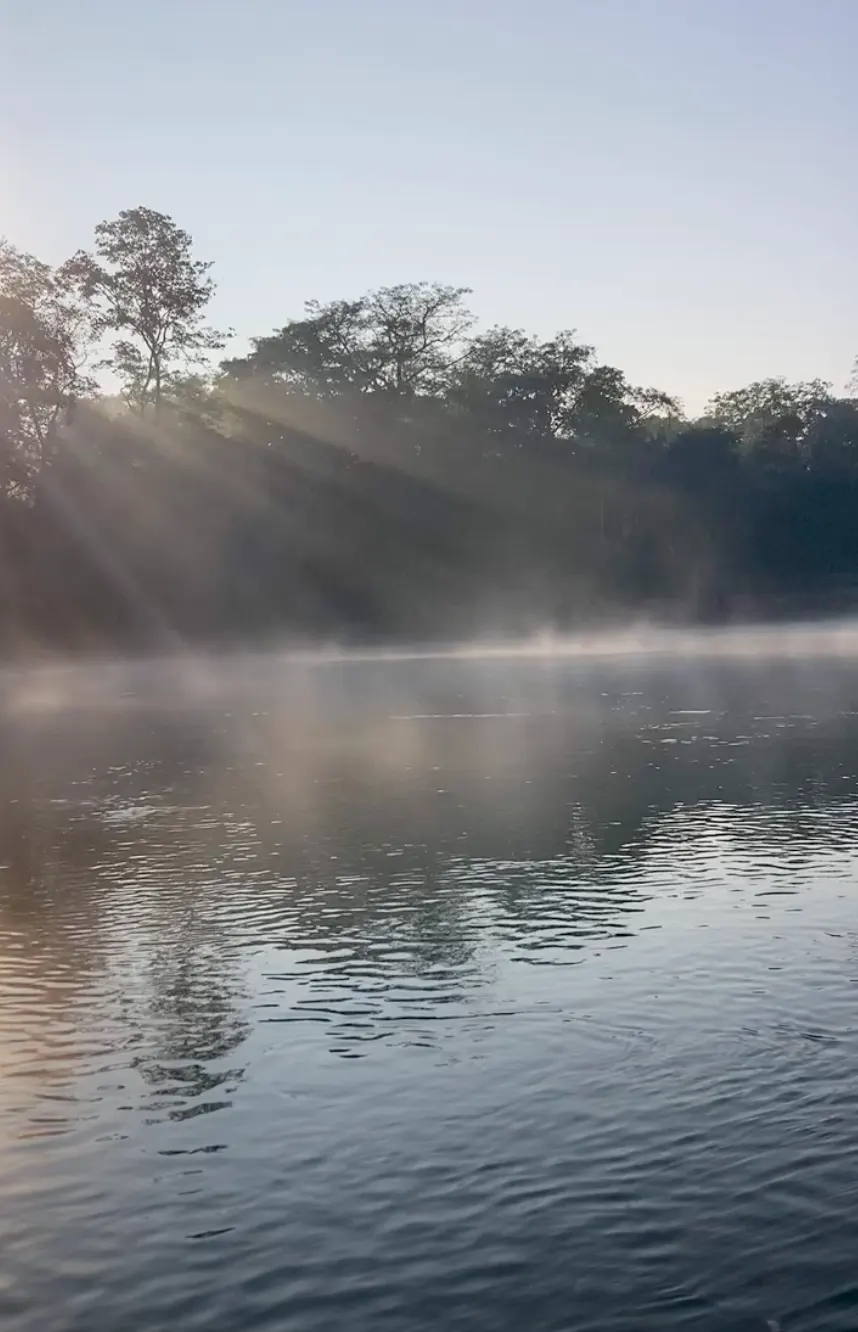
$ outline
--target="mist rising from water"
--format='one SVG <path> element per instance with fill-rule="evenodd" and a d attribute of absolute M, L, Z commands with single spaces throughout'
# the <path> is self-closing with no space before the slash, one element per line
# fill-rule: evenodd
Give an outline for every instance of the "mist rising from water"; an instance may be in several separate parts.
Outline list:
<path fill-rule="evenodd" d="M 858 618 L 810 622 L 688 629 L 637 623 L 626 628 L 564 636 L 546 630 L 523 640 L 505 641 L 489 639 L 453 644 L 391 646 L 356 650 L 330 645 L 320 648 L 181 653 L 165 658 L 97 659 L 6 670 L 0 674 L 0 712 L 8 717 L 77 707 L 101 709 L 132 706 L 142 695 L 182 703 L 204 702 L 241 684 L 248 690 L 278 682 L 285 689 L 311 688 L 309 670 L 355 665 L 456 661 L 491 664 L 522 662 L 566 663 L 596 670 L 613 664 L 631 674 L 662 662 L 678 667 L 708 661 L 741 663 L 839 661 L 858 660 Z M 345 677 L 340 683 L 346 693 L 351 685 Z"/>

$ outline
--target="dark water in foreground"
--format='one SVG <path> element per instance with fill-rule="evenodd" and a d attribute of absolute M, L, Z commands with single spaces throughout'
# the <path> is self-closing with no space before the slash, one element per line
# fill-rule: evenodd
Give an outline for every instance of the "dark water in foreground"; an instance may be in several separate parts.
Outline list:
<path fill-rule="evenodd" d="M 457 1329 L 635 1331 L 858 1328 L 858 663 L 689 662 L 411 662 L 304 667 L 259 661 L 213 677 L 148 668 L 79 674 L 7 681 L 0 774 L 0 1326 L 19 1332 Z"/>

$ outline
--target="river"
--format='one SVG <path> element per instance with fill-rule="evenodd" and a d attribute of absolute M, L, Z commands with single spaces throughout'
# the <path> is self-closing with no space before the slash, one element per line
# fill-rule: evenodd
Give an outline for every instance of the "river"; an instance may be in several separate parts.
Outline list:
<path fill-rule="evenodd" d="M 473 1332 L 853 1331 L 858 1324 L 856 1107 L 858 1100 L 858 670 L 850 655 L 804 653 L 770 652 L 312 661 L 252 656 L 214 666 L 146 663 L 7 673 L 0 688 L 0 1323 L 8 1332 L 297 1332 L 463 1329 Z"/>

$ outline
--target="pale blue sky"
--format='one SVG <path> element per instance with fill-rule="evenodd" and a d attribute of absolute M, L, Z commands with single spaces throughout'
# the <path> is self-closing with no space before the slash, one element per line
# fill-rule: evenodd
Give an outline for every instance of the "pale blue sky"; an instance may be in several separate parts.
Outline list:
<path fill-rule="evenodd" d="M 510 323 L 544 334 L 570 325 L 634 379 L 681 393 L 695 409 L 714 391 L 769 374 L 829 378 L 842 388 L 858 348 L 858 83 L 858 0 L 149 0 L 144 4 L 105 0 L 0 0 L 0 234 L 52 261 L 89 242 L 93 223 L 139 202 L 169 212 L 194 235 L 200 256 L 214 259 L 219 288 L 215 316 L 243 336 L 265 332 L 301 311 L 303 299 L 356 295 L 375 285 L 424 278 L 467 284 L 482 321 Z"/>

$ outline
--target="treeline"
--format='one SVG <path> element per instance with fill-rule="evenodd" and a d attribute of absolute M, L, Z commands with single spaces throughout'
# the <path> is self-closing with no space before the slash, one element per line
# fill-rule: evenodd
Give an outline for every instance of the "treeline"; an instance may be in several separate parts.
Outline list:
<path fill-rule="evenodd" d="M 836 396 L 827 383 L 769 380 L 715 397 L 702 418 L 690 420 L 670 394 L 634 385 L 569 331 L 544 340 L 505 326 L 480 331 L 468 307 L 469 291 L 433 283 L 406 284 L 327 304 L 309 302 L 301 316 L 252 341 L 248 354 L 213 364 L 228 335 L 206 323 L 214 288 L 209 265 L 195 258 L 191 237 L 164 214 L 137 207 L 96 228 L 93 248 L 55 268 L 0 242 L 0 630 L 4 650 L 169 647 L 190 642 L 452 638 L 578 627 L 635 610 L 664 617 L 719 618 L 788 598 L 811 605 L 858 583 L 858 399 Z"/>

